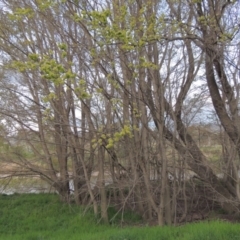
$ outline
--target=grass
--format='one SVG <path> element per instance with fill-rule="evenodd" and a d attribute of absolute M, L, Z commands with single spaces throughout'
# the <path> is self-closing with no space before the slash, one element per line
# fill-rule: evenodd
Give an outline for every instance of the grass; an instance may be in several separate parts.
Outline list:
<path fill-rule="evenodd" d="M 116 225 L 120 222 L 120 217 L 115 218 L 113 225 L 98 224 L 91 211 L 83 215 L 83 209 L 77 206 L 64 204 L 59 201 L 57 195 L 49 194 L 22 194 L 20 195 L 13 195 L 9 196 L 5 195 L 0 195 L 0 239 L 9 240 L 80 240 L 172 240 L 232 240 L 236 240 L 240 239 L 240 224 L 233 224 L 225 222 L 204 222 L 192 224 L 188 224 L 180 227 L 127 227 L 121 228 Z M 130 213 L 126 213 L 125 218 L 126 222 L 139 222 L 140 220 L 136 214 Z M 108 215 L 114 216 L 115 210 L 111 207 Z"/>

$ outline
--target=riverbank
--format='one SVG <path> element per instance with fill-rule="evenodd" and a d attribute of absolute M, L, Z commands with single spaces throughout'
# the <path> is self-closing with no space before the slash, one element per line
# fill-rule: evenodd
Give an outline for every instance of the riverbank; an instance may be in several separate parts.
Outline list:
<path fill-rule="evenodd" d="M 59 201 L 57 195 L 51 194 L 15 194 L 10 196 L 4 195 L 0 195 L 0 203 L 1 207 L 0 212 L 0 239 L 5 240 L 56 240 L 119 240 L 157 240 L 161 239 L 176 240 L 203 240 L 207 239 L 216 240 L 227 240 L 240 239 L 240 224 L 234 224 L 222 221 L 193 223 L 178 227 L 153 227 L 145 226 L 139 217 L 132 213 L 127 213 L 124 217 L 124 226 L 122 229 L 119 224 L 121 216 L 112 221 L 111 225 L 100 224 L 99 219 L 94 218 L 91 210 L 85 212 L 83 208 L 73 205 L 64 204 Z M 109 214 L 110 218 L 114 216 L 115 212 L 110 208 Z"/>

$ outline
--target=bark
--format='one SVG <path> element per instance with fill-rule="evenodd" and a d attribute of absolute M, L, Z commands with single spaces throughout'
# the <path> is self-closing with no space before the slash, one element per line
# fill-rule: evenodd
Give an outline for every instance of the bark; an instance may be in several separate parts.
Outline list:
<path fill-rule="evenodd" d="M 103 147 L 100 147 L 98 155 L 99 175 L 99 185 L 98 187 L 100 191 L 101 205 L 100 203 L 101 209 L 101 218 L 103 219 L 104 223 L 108 223 L 108 211 L 107 213 L 108 206 L 106 194 L 105 183 L 105 173 L 104 168 L 105 156 L 104 152 L 105 152 Z"/>

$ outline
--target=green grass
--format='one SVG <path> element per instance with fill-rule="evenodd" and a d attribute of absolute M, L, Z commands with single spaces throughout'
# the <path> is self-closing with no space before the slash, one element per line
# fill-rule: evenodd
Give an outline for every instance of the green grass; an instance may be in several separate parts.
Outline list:
<path fill-rule="evenodd" d="M 62 204 L 58 199 L 58 195 L 44 194 L 24 194 L 8 196 L 4 195 L 0 196 L 0 239 L 7 240 L 85 240 L 173 240 L 229 240 L 240 240 L 240 224 L 232 224 L 225 222 L 205 222 L 193 224 L 189 224 L 179 227 L 126 227 L 122 228 L 116 226 L 121 219 L 120 215 L 114 219 L 113 224 L 109 226 L 102 224 L 98 224 L 91 211 L 83 214 L 83 208 L 73 205 Z M 128 213 L 124 216 L 125 224 L 129 222 L 139 223 L 140 219 L 136 214 Z M 115 211 L 112 207 L 109 212 L 110 218 L 115 215 Z"/>

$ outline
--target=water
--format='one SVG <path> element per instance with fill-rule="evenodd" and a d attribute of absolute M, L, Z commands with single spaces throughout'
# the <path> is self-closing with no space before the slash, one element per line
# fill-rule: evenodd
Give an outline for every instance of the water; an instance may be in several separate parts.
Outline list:
<path fill-rule="evenodd" d="M 5 174 L 0 174 L 0 193 L 10 195 L 16 193 L 20 193 L 18 194 L 25 193 L 45 193 L 54 192 L 54 189 L 46 182 L 41 179 L 37 176 L 27 177 L 13 177 L 9 175 Z"/>
<path fill-rule="evenodd" d="M 0 174 L 0 194 L 5 194 L 10 195 L 16 193 L 49 193 L 56 192 L 56 190 L 49 184 L 38 176 L 19 177 L 6 174 Z M 96 186 L 99 172 L 95 171 L 96 172 L 93 172 L 90 180 L 90 184 L 92 189 Z M 113 182 L 111 177 L 108 172 L 105 175 L 105 184 L 108 185 L 112 183 Z M 74 186 L 73 181 L 71 178 L 69 182 L 70 192 L 74 194 Z"/>
<path fill-rule="evenodd" d="M 49 184 L 38 176 L 19 177 L 15 176 L 13 177 L 9 175 L 5 174 L 0 174 L 0 194 L 6 194 L 8 195 L 16 193 L 52 193 L 57 191 Z M 91 177 L 90 182 L 92 189 L 96 186 L 98 178 L 98 172 L 96 171 L 94 172 L 93 172 Z M 105 185 L 108 185 L 113 183 L 112 178 L 109 172 L 105 172 Z M 188 180 L 196 174 L 192 172 L 185 174 L 185 179 Z M 71 193 L 74 193 L 74 187 L 73 180 L 70 180 L 69 184 Z M 225 175 L 222 173 L 220 173 L 216 176 L 221 179 Z M 154 180 L 155 176 L 156 175 L 152 175 L 150 176 L 151 180 Z M 169 180 L 173 177 L 169 175 Z M 240 170 L 239 172 L 239 178 L 240 176 Z"/>

